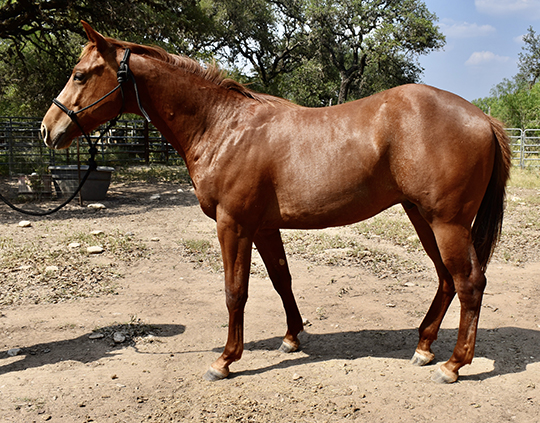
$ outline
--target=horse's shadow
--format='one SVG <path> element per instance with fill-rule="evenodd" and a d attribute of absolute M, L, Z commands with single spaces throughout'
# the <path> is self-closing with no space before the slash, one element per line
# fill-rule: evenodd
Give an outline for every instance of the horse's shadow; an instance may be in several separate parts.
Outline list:
<path fill-rule="evenodd" d="M 17 356 L 25 357 L 0 367 L 0 375 L 67 361 L 77 361 L 84 364 L 94 362 L 105 357 L 113 357 L 122 349 L 129 345 L 137 347 L 135 340 L 140 334 L 137 327 L 128 334 L 126 340 L 121 343 L 114 343 L 113 334 L 117 331 L 125 329 L 124 325 L 116 325 L 102 328 L 98 331 L 105 334 L 103 339 L 91 339 L 90 332 L 76 338 L 37 344 L 19 349 Z M 150 326 L 147 334 L 156 334 L 160 337 L 167 337 L 182 334 L 185 330 L 185 325 L 174 325 L 162 324 Z M 9 357 L 8 350 L 0 352 L 0 359 Z"/>
<path fill-rule="evenodd" d="M 403 360 L 410 359 L 414 351 L 418 337 L 417 329 L 366 330 L 318 334 L 306 332 L 301 334 L 302 350 L 303 354 L 283 354 L 281 360 L 277 363 L 258 368 L 232 373 L 230 377 L 259 374 L 276 369 L 284 369 L 305 364 L 321 362 L 337 359 L 352 360 L 365 357 L 384 358 Z M 505 327 L 497 329 L 479 329 L 475 357 L 484 357 L 494 362 L 493 370 L 473 375 L 461 376 L 459 380 L 481 380 L 500 375 L 523 372 L 528 364 L 540 362 L 538 347 L 540 343 L 540 331 L 513 327 Z M 112 357 L 125 347 L 126 343 L 115 345 L 112 340 L 101 340 L 91 341 L 88 333 L 76 338 L 35 345 L 23 348 L 20 354 L 25 358 L 0 366 L 0 375 L 67 361 L 78 361 L 82 363 L 91 363 L 105 357 Z M 446 360 L 451 356 L 457 335 L 457 329 L 442 329 L 439 333 L 439 338 L 432 347 L 437 360 Z M 246 343 L 244 349 L 252 351 L 268 351 L 275 350 L 281 345 L 281 338 L 274 337 Z M 181 335 L 186 330 L 184 325 L 153 325 L 154 329 L 160 337 Z M 101 330 L 110 334 L 116 329 L 112 326 Z M 7 351 L 0 351 L 0 359 L 8 356 Z M 222 345 L 211 350 L 221 354 Z"/>
<path fill-rule="evenodd" d="M 337 359 L 352 360 L 363 357 L 386 358 L 409 360 L 413 355 L 418 339 L 418 331 L 414 329 L 401 329 L 399 330 L 366 330 L 320 334 L 312 334 L 308 332 L 301 334 L 301 349 L 304 354 L 295 357 L 294 353 L 284 356 L 280 362 L 261 368 L 241 371 L 230 376 L 241 375 L 259 374 L 275 369 L 282 369 L 305 364 Z M 540 331 L 513 327 L 505 327 L 496 329 L 478 329 L 475 357 L 483 357 L 493 361 L 494 369 L 472 375 L 460 376 L 460 380 L 484 380 L 495 376 L 525 371 L 528 364 L 540 362 L 540 354 L 537 349 L 540 344 Z M 440 329 L 438 339 L 432 347 L 436 357 L 434 363 L 450 359 L 457 337 L 457 329 Z M 275 350 L 281 343 L 281 338 L 276 337 L 245 344 L 246 350 Z M 216 348 L 216 353 L 222 349 Z"/>

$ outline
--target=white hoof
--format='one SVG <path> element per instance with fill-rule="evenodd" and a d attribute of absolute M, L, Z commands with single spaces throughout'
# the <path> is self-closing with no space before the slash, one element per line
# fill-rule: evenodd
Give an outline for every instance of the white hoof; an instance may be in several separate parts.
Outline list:
<path fill-rule="evenodd" d="M 280 352 L 288 353 L 292 352 L 297 351 L 299 347 L 291 344 L 284 340 L 281 345 L 279 349 Z"/>
<path fill-rule="evenodd" d="M 430 354 L 429 356 L 422 354 L 417 351 L 416 350 L 411 360 L 411 364 L 417 366 L 423 366 L 428 364 L 433 361 L 434 357 L 434 354 Z"/>
<path fill-rule="evenodd" d="M 210 367 L 208 371 L 204 374 L 203 378 L 208 381 L 212 381 L 210 382 L 221 380 L 226 378 L 229 374 L 229 372 L 224 373 L 212 367 Z"/>
<path fill-rule="evenodd" d="M 432 381 L 443 384 L 447 384 L 456 382 L 458 378 L 458 373 L 455 373 L 447 370 L 443 367 L 441 366 L 440 368 L 435 371 L 431 377 Z"/>

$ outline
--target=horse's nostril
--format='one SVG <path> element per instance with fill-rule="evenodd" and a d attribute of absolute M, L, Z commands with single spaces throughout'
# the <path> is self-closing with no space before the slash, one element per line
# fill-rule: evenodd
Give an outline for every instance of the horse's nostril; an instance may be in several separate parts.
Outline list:
<path fill-rule="evenodd" d="M 41 134 L 42 140 L 46 142 L 47 140 L 48 130 L 47 132 L 47 128 L 42 122 L 41 127 Z"/>

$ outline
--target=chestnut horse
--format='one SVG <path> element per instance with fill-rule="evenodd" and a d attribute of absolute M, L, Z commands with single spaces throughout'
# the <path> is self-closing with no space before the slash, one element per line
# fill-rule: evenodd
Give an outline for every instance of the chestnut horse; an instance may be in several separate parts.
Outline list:
<path fill-rule="evenodd" d="M 425 250 L 436 267 L 440 287 L 419 329 L 419 340 L 412 362 L 421 366 L 434 360 L 431 348 L 448 307 L 457 292 L 462 307 L 456 346 L 450 359 L 434 372 L 433 380 L 450 383 L 457 380 L 459 368 L 472 362 L 483 292 L 486 284 L 485 271 L 501 231 L 505 191 L 511 156 L 508 139 L 500 123 L 456 95 L 423 85 L 404 85 L 364 99 L 327 108 L 305 108 L 275 97 L 256 93 L 223 76 L 215 67 L 204 68 L 194 61 L 156 48 L 105 38 L 83 22 L 89 41 L 65 88 L 42 120 L 42 134 L 47 145 L 57 149 L 68 148 L 73 138 L 115 117 L 120 111 L 146 115 L 184 159 L 203 212 L 216 221 L 224 268 L 226 303 L 229 315 L 228 336 L 224 351 L 204 376 L 211 381 L 227 377 L 231 363 L 240 359 L 243 351 L 243 325 L 253 242 L 261 256 L 284 306 L 288 328 L 280 350 L 287 352 L 299 349 L 298 335 L 304 327 L 292 290 L 290 275 L 279 228 L 313 229 L 350 224 L 366 219 L 400 202 L 415 228 Z M 112 91 L 117 83 L 117 70 L 128 62 L 131 78 L 120 91 Z"/>

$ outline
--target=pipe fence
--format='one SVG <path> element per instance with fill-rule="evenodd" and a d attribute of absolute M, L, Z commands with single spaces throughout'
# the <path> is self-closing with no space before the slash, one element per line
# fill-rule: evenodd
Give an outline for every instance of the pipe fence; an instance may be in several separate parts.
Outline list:
<path fill-rule="evenodd" d="M 540 167 L 540 129 L 530 129 L 508 128 L 506 130 L 511 139 L 512 153 L 513 153 L 512 160 L 514 165 L 521 168 L 534 167 Z"/>
<path fill-rule="evenodd" d="M 9 176 L 20 174 L 43 173 L 50 166 L 86 164 L 89 158 L 87 142 L 81 136 L 73 142 L 70 148 L 63 150 L 55 150 L 47 148 L 41 139 L 40 132 L 41 119 L 17 117 L 0 117 L 0 175 Z M 146 120 L 132 119 L 123 119 L 118 121 L 117 125 L 105 134 L 102 141 L 97 145 L 98 153 L 96 160 L 100 166 L 119 166 L 159 164 L 176 165 L 183 164 L 183 160 L 162 135 L 150 124 Z M 89 135 L 94 140 L 100 135 L 98 130 Z"/>

